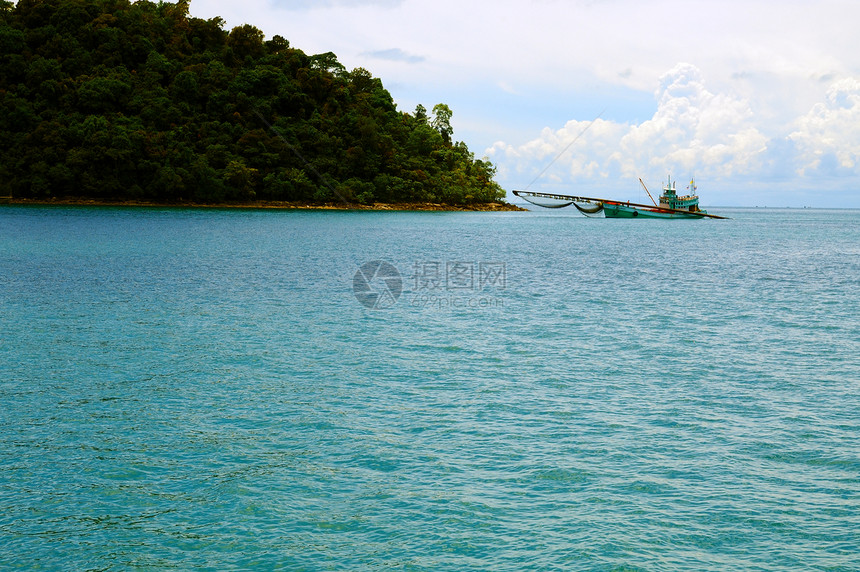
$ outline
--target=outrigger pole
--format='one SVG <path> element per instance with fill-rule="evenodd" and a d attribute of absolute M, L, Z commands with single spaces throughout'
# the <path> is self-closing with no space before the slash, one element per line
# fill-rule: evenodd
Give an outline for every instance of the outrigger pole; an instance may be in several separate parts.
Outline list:
<path fill-rule="evenodd" d="M 645 190 L 654 205 L 655 206 L 659 208 L 659 206 L 652 196 L 644 183 L 640 177 L 639 181 Z"/>
<path fill-rule="evenodd" d="M 553 199 L 565 201 L 578 202 L 602 203 L 623 205 L 651 209 L 656 209 L 653 205 L 640 204 L 627 201 L 619 201 L 597 198 L 555 194 L 526 191 L 513 190 L 514 195 L 523 198 L 529 197 Z M 677 213 L 689 216 L 703 217 L 719 219 L 727 219 L 727 217 L 699 212 L 693 212 L 682 210 L 663 207 L 656 207 L 660 212 Z"/>

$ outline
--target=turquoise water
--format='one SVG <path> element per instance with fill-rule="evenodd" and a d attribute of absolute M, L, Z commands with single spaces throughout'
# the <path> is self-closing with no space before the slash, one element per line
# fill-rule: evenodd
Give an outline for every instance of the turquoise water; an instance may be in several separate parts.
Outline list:
<path fill-rule="evenodd" d="M 411 570 L 859 570 L 860 545 L 860 210 L 722 209 L 729 221 L 633 221 L 582 218 L 575 213 L 415 213 L 15 207 L 0 210 L 0 569 L 93 570 L 158 569 Z"/>

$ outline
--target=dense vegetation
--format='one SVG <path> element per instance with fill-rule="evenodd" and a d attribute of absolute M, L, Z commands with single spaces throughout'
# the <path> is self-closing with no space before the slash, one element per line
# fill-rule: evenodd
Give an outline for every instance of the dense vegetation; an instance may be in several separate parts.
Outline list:
<path fill-rule="evenodd" d="M 279 201 L 432 202 L 460 204 L 495 201 L 505 193 L 492 179 L 496 168 L 486 160 L 476 160 L 465 144 L 451 142 L 450 108 L 439 103 L 430 116 L 421 105 L 412 114 L 399 112 L 381 81 L 362 68 L 347 71 L 334 54 L 307 55 L 278 35 L 267 41 L 260 30 L 247 24 L 225 32 L 222 18 L 206 20 L 189 17 L 189 4 L 122 0 L 20 0 L 15 4 L 0 0 L 0 194 L 34 198 L 73 196 L 106 199 L 218 202 L 261 200 Z"/>

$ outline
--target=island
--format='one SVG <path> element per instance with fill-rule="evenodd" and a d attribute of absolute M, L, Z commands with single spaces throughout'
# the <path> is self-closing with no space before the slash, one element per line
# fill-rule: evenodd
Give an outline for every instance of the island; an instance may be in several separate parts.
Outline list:
<path fill-rule="evenodd" d="M 0 166 L 0 193 L 6 202 L 76 204 L 216 205 L 298 208 L 406 208 L 422 210 L 518 210 L 502 200 L 506 193 L 493 179 L 497 168 L 486 158 L 477 159 L 464 142 L 454 142 L 451 124 L 452 110 L 442 102 L 428 110 L 420 104 L 412 113 L 400 112 L 381 80 L 362 67 L 348 71 L 332 52 L 309 56 L 279 35 L 267 40 L 263 32 L 250 23 L 225 31 L 223 18 L 202 19 L 189 16 L 189 1 L 163 2 L 111 0 L 0 0 L 0 135 L 5 154 Z"/>

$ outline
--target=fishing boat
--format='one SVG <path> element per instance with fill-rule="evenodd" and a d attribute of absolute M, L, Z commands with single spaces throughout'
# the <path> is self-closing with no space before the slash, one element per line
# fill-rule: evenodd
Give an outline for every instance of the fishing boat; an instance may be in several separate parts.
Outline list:
<path fill-rule="evenodd" d="M 654 205 L 649 205 L 596 198 L 525 191 L 512 191 L 516 195 L 535 205 L 553 208 L 561 208 L 572 204 L 585 216 L 595 216 L 602 212 L 605 218 L 648 218 L 677 219 L 726 218 L 712 214 L 700 209 L 696 183 L 692 178 L 687 188 L 688 194 L 681 196 L 677 194 L 675 182 L 669 176 L 658 205 L 640 177 L 639 181 Z"/>
<path fill-rule="evenodd" d="M 660 202 L 651 207 L 613 201 L 604 201 L 603 205 L 604 217 L 609 218 L 632 218 L 636 217 L 653 218 L 701 218 L 708 213 L 700 209 L 698 205 L 700 199 L 696 193 L 697 186 L 692 178 L 687 188 L 689 194 L 682 196 L 677 195 L 675 183 L 669 177 L 660 197 Z M 647 192 L 647 188 L 641 180 L 640 181 Z M 648 191 L 649 197 L 653 198 Z"/>

